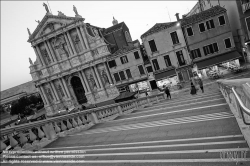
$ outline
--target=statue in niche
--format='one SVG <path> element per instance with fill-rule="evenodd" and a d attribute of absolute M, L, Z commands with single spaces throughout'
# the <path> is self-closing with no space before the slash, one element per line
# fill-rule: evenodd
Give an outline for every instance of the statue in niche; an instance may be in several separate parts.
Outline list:
<path fill-rule="evenodd" d="M 47 13 L 49 13 L 49 10 L 47 4 L 43 3 L 43 7 L 44 6 Z"/>
<path fill-rule="evenodd" d="M 48 96 L 51 102 L 52 101 L 54 100 L 54 99 L 52 95 L 52 93 L 49 87 L 47 90 L 47 92 Z"/>
<path fill-rule="evenodd" d="M 105 85 L 108 84 L 109 84 L 108 76 L 107 75 L 105 71 L 106 70 L 102 70 L 102 74 L 101 74 Z"/>
<path fill-rule="evenodd" d="M 47 50 L 41 50 L 43 56 L 44 56 L 48 63 L 51 63 L 51 60 L 49 56 L 48 55 Z"/>
<path fill-rule="evenodd" d="M 61 85 L 58 86 L 58 91 L 59 91 L 62 97 L 64 97 L 65 96 L 62 89 Z"/>
<path fill-rule="evenodd" d="M 89 79 L 90 84 L 92 88 L 93 89 L 97 89 L 97 85 L 92 74 L 90 74 Z"/>
<path fill-rule="evenodd" d="M 76 7 L 73 5 L 73 10 L 77 16 L 78 15 L 79 15 Z"/>
<path fill-rule="evenodd" d="M 69 56 L 69 55 L 65 47 L 66 43 L 59 42 L 59 48 L 63 55 L 65 53 L 68 58 Z"/>
<path fill-rule="evenodd" d="M 99 37 L 99 34 L 97 29 L 95 27 L 94 29 L 95 37 Z"/>
<path fill-rule="evenodd" d="M 33 65 L 33 63 L 30 57 L 29 60 L 30 65 Z"/>

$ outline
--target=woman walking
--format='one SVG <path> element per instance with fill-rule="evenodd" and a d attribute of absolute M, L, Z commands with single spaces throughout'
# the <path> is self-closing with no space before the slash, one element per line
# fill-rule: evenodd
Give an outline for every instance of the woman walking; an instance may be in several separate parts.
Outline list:
<path fill-rule="evenodd" d="M 191 84 L 191 93 L 190 94 L 192 95 L 196 95 L 197 91 L 195 86 L 194 85 L 192 81 Z"/>

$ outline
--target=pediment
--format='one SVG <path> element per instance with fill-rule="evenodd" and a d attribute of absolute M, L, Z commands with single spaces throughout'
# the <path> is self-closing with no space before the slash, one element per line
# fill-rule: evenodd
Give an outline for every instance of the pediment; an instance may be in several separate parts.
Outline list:
<path fill-rule="evenodd" d="M 29 42 L 35 39 L 39 38 L 44 35 L 52 33 L 63 27 L 68 25 L 76 21 L 80 21 L 80 20 L 84 21 L 84 19 L 82 18 L 70 17 L 62 16 L 46 15 L 38 25 L 34 32 L 31 34 L 28 40 L 28 42 Z"/>

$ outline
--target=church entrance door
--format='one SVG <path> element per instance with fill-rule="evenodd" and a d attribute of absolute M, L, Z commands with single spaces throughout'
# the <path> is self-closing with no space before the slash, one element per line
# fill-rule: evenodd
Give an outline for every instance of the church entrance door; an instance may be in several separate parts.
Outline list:
<path fill-rule="evenodd" d="M 71 81 L 71 85 L 72 85 L 75 95 L 79 104 L 87 103 L 87 99 L 85 95 L 85 91 L 81 82 L 80 78 L 76 76 L 72 77 Z"/>

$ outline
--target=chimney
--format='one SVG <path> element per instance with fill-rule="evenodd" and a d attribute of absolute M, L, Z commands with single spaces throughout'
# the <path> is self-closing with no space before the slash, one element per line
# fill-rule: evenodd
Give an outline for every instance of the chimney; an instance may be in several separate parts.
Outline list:
<path fill-rule="evenodd" d="M 176 13 L 175 15 L 178 22 L 180 20 L 179 15 L 179 13 Z"/>

